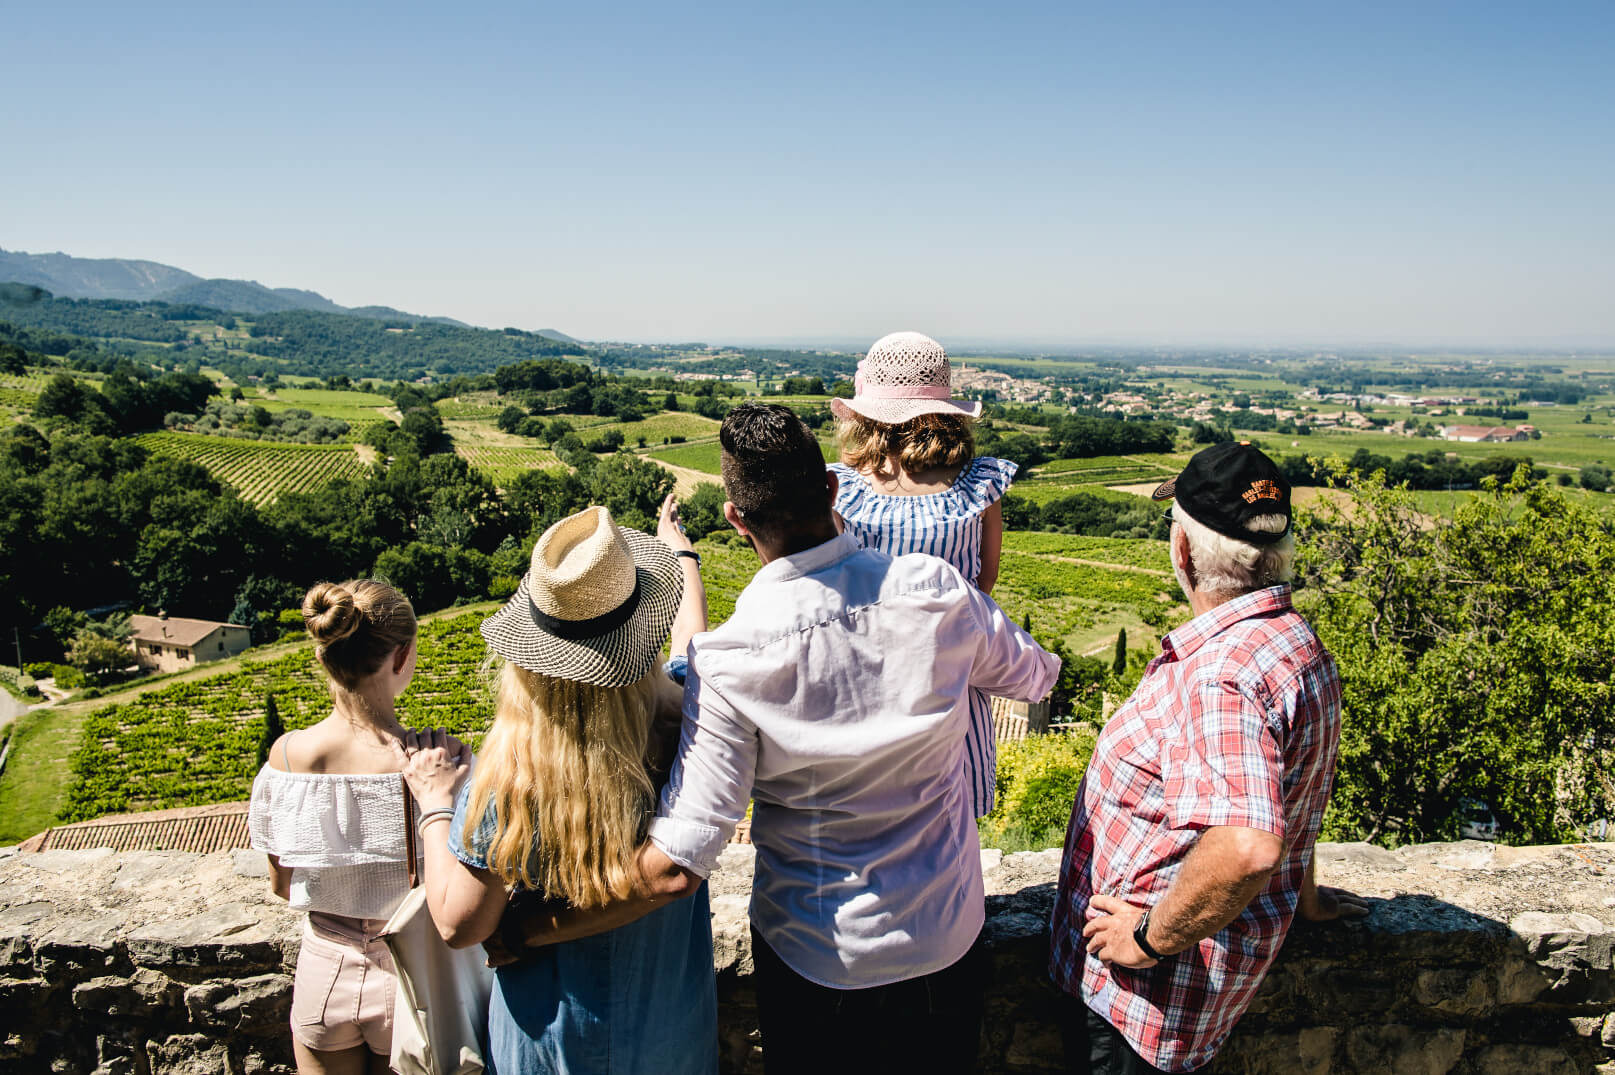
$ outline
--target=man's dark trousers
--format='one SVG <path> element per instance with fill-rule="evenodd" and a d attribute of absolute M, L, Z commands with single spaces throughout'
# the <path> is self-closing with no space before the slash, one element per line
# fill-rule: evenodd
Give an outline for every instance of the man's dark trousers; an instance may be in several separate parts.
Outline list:
<path fill-rule="evenodd" d="M 916 978 L 867 989 L 834 989 L 803 978 L 783 962 L 754 929 L 751 934 L 765 1072 L 769 1075 L 822 1075 L 826 1073 L 882 1072 L 970 1073 L 976 1070 L 990 957 L 980 936 L 964 956 L 948 968 Z"/>
<path fill-rule="evenodd" d="M 1120 1032 L 1101 1016 L 1094 1012 L 1080 999 L 1061 992 L 1058 1007 L 1064 1047 L 1066 1071 L 1069 1075 L 1168 1075 L 1143 1059 Z"/>

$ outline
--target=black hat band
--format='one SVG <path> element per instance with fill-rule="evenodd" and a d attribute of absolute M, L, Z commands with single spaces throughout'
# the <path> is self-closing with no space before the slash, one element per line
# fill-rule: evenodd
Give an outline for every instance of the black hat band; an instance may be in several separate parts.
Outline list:
<path fill-rule="evenodd" d="M 628 622 L 633 616 L 641 602 L 641 586 L 640 573 L 636 569 L 634 588 L 622 604 L 607 613 L 584 620 L 566 620 L 549 615 L 541 610 L 529 600 L 529 607 L 534 623 L 549 634 L 570 641 L 578 641 L 599 637 L 610 633 Z"/>

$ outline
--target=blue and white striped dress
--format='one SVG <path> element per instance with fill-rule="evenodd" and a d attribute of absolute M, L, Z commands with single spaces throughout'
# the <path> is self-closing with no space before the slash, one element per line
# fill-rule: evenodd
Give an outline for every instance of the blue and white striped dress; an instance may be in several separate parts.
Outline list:
<path fill-rule="evenodd" d="M 944 559 L 973 583 L 979 576 L 983 511 L 1001 498 L 1017 472 L 1017 463 L 986 456 L 972 458 L 948 489 L 928 495 L 891 495 L 877 492 L 860 473 L 840 462 L 828 465 L 840 483 L 834 507 L 847 529 L 861 544 L 895 556 L 921 552 Z M 996 755 L 989 698 L 983 691 L 971 690 L 971 717 L 966 741 L 965 772 L 975 817 L 983 817 L 993 809 L 995 795 Z"/>

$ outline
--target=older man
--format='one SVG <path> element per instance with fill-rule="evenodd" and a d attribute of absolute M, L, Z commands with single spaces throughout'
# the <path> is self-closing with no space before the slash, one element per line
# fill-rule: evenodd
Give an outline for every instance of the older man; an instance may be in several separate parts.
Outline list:
<path fill-rule="evenodd" d="M 1051 931 L 1050 975 L 1067 997 L 1065 1036 L 1069 1070 L 1101 1073 L 1188 1072 L 1208 1064 L 1245 1011 L 1297 914 L 1316 920 L 1366 912 L 1357 897 L 1313 883 L 1313 850 L 1331 784 L 1339 736 L 1340 690 L 1334 662 L 1290 601 L 1293 545 L 1289 484 L 1271 460 L 1247 442 L 1216 445 L 1195 455 L 1180 475 L 1155 490 L 1155 499 L 1172 499 L 1170 545 L 1173 567 L 1195 617 L 1165 637 L 1137 690 L 1103 728 L 1070 821 Z"/>

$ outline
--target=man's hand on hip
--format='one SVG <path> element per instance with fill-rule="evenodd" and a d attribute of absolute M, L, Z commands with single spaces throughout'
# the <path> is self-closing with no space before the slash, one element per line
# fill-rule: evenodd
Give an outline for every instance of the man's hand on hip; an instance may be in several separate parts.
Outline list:
<path fill-rule="evenodd" d="M 1087 951 L 1104 962 L 1132 969 L 1144 969 L 1154 966 L 1157 961 L 1147 956 L 1137 944 L 1133 933 L 1145 910 L 1112 896 L 1094 895 L 1089 902 L 1090 919 L 1084 927 L 1083 934 L 1087 941 Z"/>

